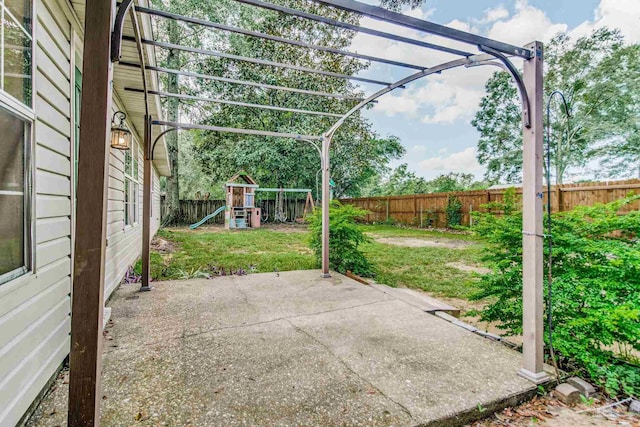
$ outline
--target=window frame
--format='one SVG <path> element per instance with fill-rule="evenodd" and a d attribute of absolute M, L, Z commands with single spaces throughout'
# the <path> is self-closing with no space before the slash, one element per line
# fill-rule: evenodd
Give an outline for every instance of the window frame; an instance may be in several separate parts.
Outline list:
<path fill-rule="evenodd" d="M 139 188 L 140 184 L 139 179 L 139 160 L 138 142 L 133 137 L 131 143 L 131 148 L 124 153 L 124 160 L 123 164 L 124 174 L 124 229 L 135 227 L 139 222 L 139 200 L 140 192 Z M 127 155 L 131 156 L 130 170 L 127 170 Z"/>
<path fill-rule="evenodd" d="M 24 218 L 23 236 L 24 242 L 24 266 L 0 275 L 0 286 L 6 285 L 26 276 L 35 274 L 37 265 L 36 254 L 36 191 L 35 187 L 36 177 L 35 156 L 36 134 L 36 117 L 34 109 L 36 93 L 35 88 L 36 61 L 35 56 L 35 35 L 37 23 L 36 14 L 36 1 L 32 0 L 30 5 L 31 19 L 30 29 L 25 28 L 6 6 L 4 0 L 0 0 L 0 21 L 5 19 L 5 13 L 9 13 L 9 18 L 15 21 L 23 32 L 28 36 L 31 42 L 30 49 L 30 74 L 31 92 L 28 105 L 4 90 L 4 28 L 0 32 L 0 110 L 6 110 L 9 114 L 13 114 L 23 121 L 28 128 L 25 133 L 24 152 L 24 196 L 23 200 L 24 206 L 23 212 Z"/>
<path fill-rule="evenodd" d="M 23 159 L 24 159 L 24 169 L 23 173 L 24 179 L 23 202 L 24 206 L 23 213 L 24 226 L 23 226 L 24 258 L 24 262 L 22 266 L 0 275 L 0 286 L 10 282 L 18 278 L 34 272 L 36 263 L 35 252 L 35 220 L 34 216 L 35 210 L 35 187 L 34 189 L 35 177 L 34 157 L 35 149 L 35 116 L 32 110 L 27 109 L 25 105 L 19 102 L 13 97 L 0 90 L 0 111 L 4 110 L 9 114 L 13 115 L 25 123 L 26 130 L 25 135 Z"/>
<path fill-rule="evenodd" d="M 4 55 L 5 51 L 4 34 L 4 29 L 0 29 L 0 94 L 10 98 L 21 105 L 32 111 L 35 103 L 35 78 L 36 72 L 35 49 L 35 28 L 37 24 L 36 11 L 36 0 L 31 0 L 31 24 L 30 33 L 19 21 L 8 8 L 5 4 L 5 0 L 0 0 L 0 22 L 4 21 L 6 12 L 10 19 L 17 23 L 20 29 L 30 40 L 31 43 L 30 70 L 31 93 L 28 105 L 4 90 L 4 77 L 5 73 L 4 66 Z M 4 100 L 0 99 L 0 103 L 4 104 Z"/>

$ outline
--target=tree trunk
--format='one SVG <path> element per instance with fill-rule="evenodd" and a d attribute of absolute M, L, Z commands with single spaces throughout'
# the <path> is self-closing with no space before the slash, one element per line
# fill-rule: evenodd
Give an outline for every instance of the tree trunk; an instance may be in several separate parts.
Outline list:
<path fill-rule="evenodd" d="M 180 206 L 179 202 L 180 198 L 179 187 L 179 172 L 178 159 L 179 155 L 178 138 L 178 131 L 167 133 L 166 140 L 168 154 L 171 170 L 171 176 L 166 179 L 166 196 L 165 200 L 167 209 L 165 218 L 163 220 L 163 225 L 175 225 L 178 221 Z M 167 117 L 168 121 L 176 122 L 179 121 L 179 100 L 176 98 L 167 98 Z M 176 20 L 168 20 L 168 28 L 169 42 L 173 44 L 180 44 L 179 29 Z M 167 67 L 171 69 L 180 69 L 180 63 L 179 52 L 175 50 L 170 50 L 167 56 Z M 167 91 L 170 93 L 179 93 L 179 84 L 178 75 L 169 73 L 167 76 Z"/>

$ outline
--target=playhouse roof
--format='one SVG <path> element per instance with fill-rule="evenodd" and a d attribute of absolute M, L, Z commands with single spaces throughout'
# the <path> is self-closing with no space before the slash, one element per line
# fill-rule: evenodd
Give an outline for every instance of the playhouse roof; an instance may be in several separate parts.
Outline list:
<path fill-rule="evenodd" d="M 237 173 L 227 181 L 226 185 L 229 186 L 240 184 L 243 186 L 259 187 L 258 186 L 257 182 L 244 171 L 241 171 Z"/>

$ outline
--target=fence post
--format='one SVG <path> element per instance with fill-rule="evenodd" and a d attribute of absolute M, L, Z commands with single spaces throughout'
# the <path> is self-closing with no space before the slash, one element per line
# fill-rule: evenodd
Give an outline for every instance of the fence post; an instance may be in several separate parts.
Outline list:
<path fill-rule="evenodd" d="M 556 186 L 557 196 L 557 212 L 562 212 L 563 210 L 563 204 L 562 187 L 559 185 Z"/>
<path fill-rule="evenodd" d="M 415 224 L 415 220 L 417 216 L 417 197 L 414 193 L 413 198 L 413 221 Z"/>

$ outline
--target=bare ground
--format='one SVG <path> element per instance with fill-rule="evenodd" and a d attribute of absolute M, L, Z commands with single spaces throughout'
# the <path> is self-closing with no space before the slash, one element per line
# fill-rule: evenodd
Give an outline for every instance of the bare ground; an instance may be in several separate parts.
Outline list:
<path fill-rule="evenodd" d="M 569 407 L 551 396 L 535 398 L 531 401 L 516 407 L 508 408 L 472 425 L 474 427 L 524 427 L 535 426 L 558 427 L 594 427 L 627 426 L 636 427 L 640 426 L 640 417 L 627 411 L 627 407 L 623 404 L 616 408 L 600 409 L 613 402 L 599 398 L 586 404 L 580 404 L 573 407 Z"/>
<path fill-rule="evenodd" d="M 450 239 L 425 239 L 401 237 L 380 237 L 374 234 L 369 234 L 376 242 L 398 246 L 411 247 L 432 247 L 458 249 L 466 248 L 474 244 L 467 241 Z"/>
<path fill-rule="evenodd" d="M 476 265 L 472 265 L 466 264 L 462 262 L 450 262 L 446 264 L 446 265 L 460 270 L 464 272 L 470 272 L 480 274 L 487 274 L 491 272 L 491 270 L 485 267 L 480 266 Z"/>

